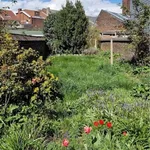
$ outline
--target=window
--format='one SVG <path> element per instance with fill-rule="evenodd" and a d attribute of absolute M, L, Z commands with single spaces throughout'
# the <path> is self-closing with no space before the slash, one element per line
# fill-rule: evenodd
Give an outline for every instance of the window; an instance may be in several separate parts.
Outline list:
<path fill-rule="evenodd" d="M 39 12 L 37 11 L 35 11 L 35 16 L 39 16 Z"/>

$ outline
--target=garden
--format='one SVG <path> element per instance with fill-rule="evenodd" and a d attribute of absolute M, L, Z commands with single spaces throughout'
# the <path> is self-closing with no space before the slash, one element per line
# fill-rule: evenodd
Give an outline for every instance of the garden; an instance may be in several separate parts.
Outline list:
<path fill-rule="evenodd" d="M 118 59 L 118 55 L 116 55 L 114 65 L 110 65 L 109 52 L 101 52 L 96 55 L 60 55 L 50 56 L 45 62 L 31 49 L 29 50 L 17 51 L 17 57 L 11 57 L 11 61 L 5 59 L 5 65 L 1 61 L 1 70 L 1 99 L 0 124 L 1 130 L 0 143 L 0 149 L 5 150 L 59 150 L 63 149 L 78 150 L 90 150 L 109 149 L 114 150 L 118 149 L 123 150 L 134 150 L 150 149 L 150 127 L 149 125 L 150 119 L 149 115 L 150 111 L 150 86 L 150 71 L 148 66 L 137 67 L 133 66 L 127 62 L 123 62 Z M 6 56 L 12 56 L 12 52 L 8 52 Z M 1 52 L 1 59 L 6 57 Z M 26 82 L 21 78 L 26 78 Z M 6 78 L 9 74 L 10 78 Z"/>
<path fill-rule="evenodd" d="M 68 1 L 65 6 L 56 14 L 49 15 L 45 21 L 43 30 L 47 44 L 53 53 L 44 60 L 36 50 L 20 48 L 18 44 L 11 36 L 3 24 L 0 24 L 0 150 L 150 150 L 150 67 L 149 58 L 147 36 L 143 36 L 145 29 L 143 23 L 147 24 L 147 19 L 143 18 L 138 20 L 141 23 L 138 27 L 144 32 L 135 32 L 134 28 L 129 30 L 137 34 L 131 35 L 135 56 L 134 61 L 128 61 L 121 59 L 118 54 L 114 54 L 114 62 L 112 66 L 110 63 L 110 52 L 100 50 L 97 46 L 98 30 L 93 27 L 89 27 L 89 23 L 86 16 L 80 1 L 78 1 L 74 4 Z M 145 11 L 144 16 L 148 15 L 150 11 L 147 6 L 141 5 Z M 128 22 L 131 28 L 133 22 Z"/>

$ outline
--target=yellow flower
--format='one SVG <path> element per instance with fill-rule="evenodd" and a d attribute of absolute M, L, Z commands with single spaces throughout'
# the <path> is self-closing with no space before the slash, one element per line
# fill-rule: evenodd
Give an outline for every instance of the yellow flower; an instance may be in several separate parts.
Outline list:
<path fill-rule="evenodd" d="M 49 74 L 51 75 L 51 79 L 54 79 L 54 75 L 53 74 Z"/>
<path fill-rule="evenodd" d="M 58 77 L 57 76 L 55 80 L 58 81 Z"/>
<path fill-rule="evenodd" d="M 34 89 L 34 93 L 38 93 L 39 92 L 39 88 L 37 87 Z"/>

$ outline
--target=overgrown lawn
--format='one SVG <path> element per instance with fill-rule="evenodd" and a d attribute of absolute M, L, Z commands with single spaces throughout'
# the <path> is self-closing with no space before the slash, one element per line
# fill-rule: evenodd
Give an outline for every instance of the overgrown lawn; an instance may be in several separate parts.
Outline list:
<path fill-rule="evenodd" d="M 101 54 L 101 55 L 91 56 L 77 56 L 73 55 L 63 56 L 55 56 L 51 58 L 53 63 L 53 65 L 48 69 L 52 72 L 59 78 L 62 84 L 62 92 L 64 93 L 65 99 L 70 100 L 74 100 L 78 98 L 84 93 L 88 90 L 112 90 L 116 88 L 124 89 L 130 91 L 137 82 L 138 84 L 139 80 L 134 77 L 135 78 L 133 78 L 131 66 L 128 64 L 122 64 L 115 61 L 113 66 L 110 65 L 109 55 Z"/>

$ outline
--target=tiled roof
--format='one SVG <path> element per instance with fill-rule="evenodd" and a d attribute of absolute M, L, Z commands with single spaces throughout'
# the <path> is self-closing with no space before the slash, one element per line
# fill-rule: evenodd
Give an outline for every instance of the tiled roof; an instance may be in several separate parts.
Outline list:
<path fill-rule="evenodd" d="M 44 20 L 47 16 L 47 14 L 41 10 L 40 12 L 40 16 L 44 18 Z"/>
<path fill-rule="evenodd" d="M 33 10 L 25 9 L 21 11 L 23 13 L 27 16 L 29 17 L 41 19 L 45 19 L 47 16 L 47 15 L 44 11 L 40 10 Z M 40 14 L 35 16 L 35 12 L 38 12 Z"/>
<path fill-rule="evenodd" d="M 24 9 L 23 11 L 27 13 L 28 15 L 33 16 L 35 15 L 35 10 Z"/>
<path fill-rule="evenodd" d="M 105 10 L 102 10 L 110 14 L 114 17 L 118 19 L 123 22 L 130 19 L 130 17 L 122 15 L 122 14 L 109 11 Z"/>
<path fill-rule="evenodd" d="M 18 20 L 17 17 L 13 12 L 14 11 L 8 10 L 2 10 L 0 16 L 2 20 L 16 20 L 17 21 Z"/>
<path fill-rule="evenodd" d="M 26 15 L 26 16 L 31 17 L 29 14 L 24 11 L 20 11 Z"/>

